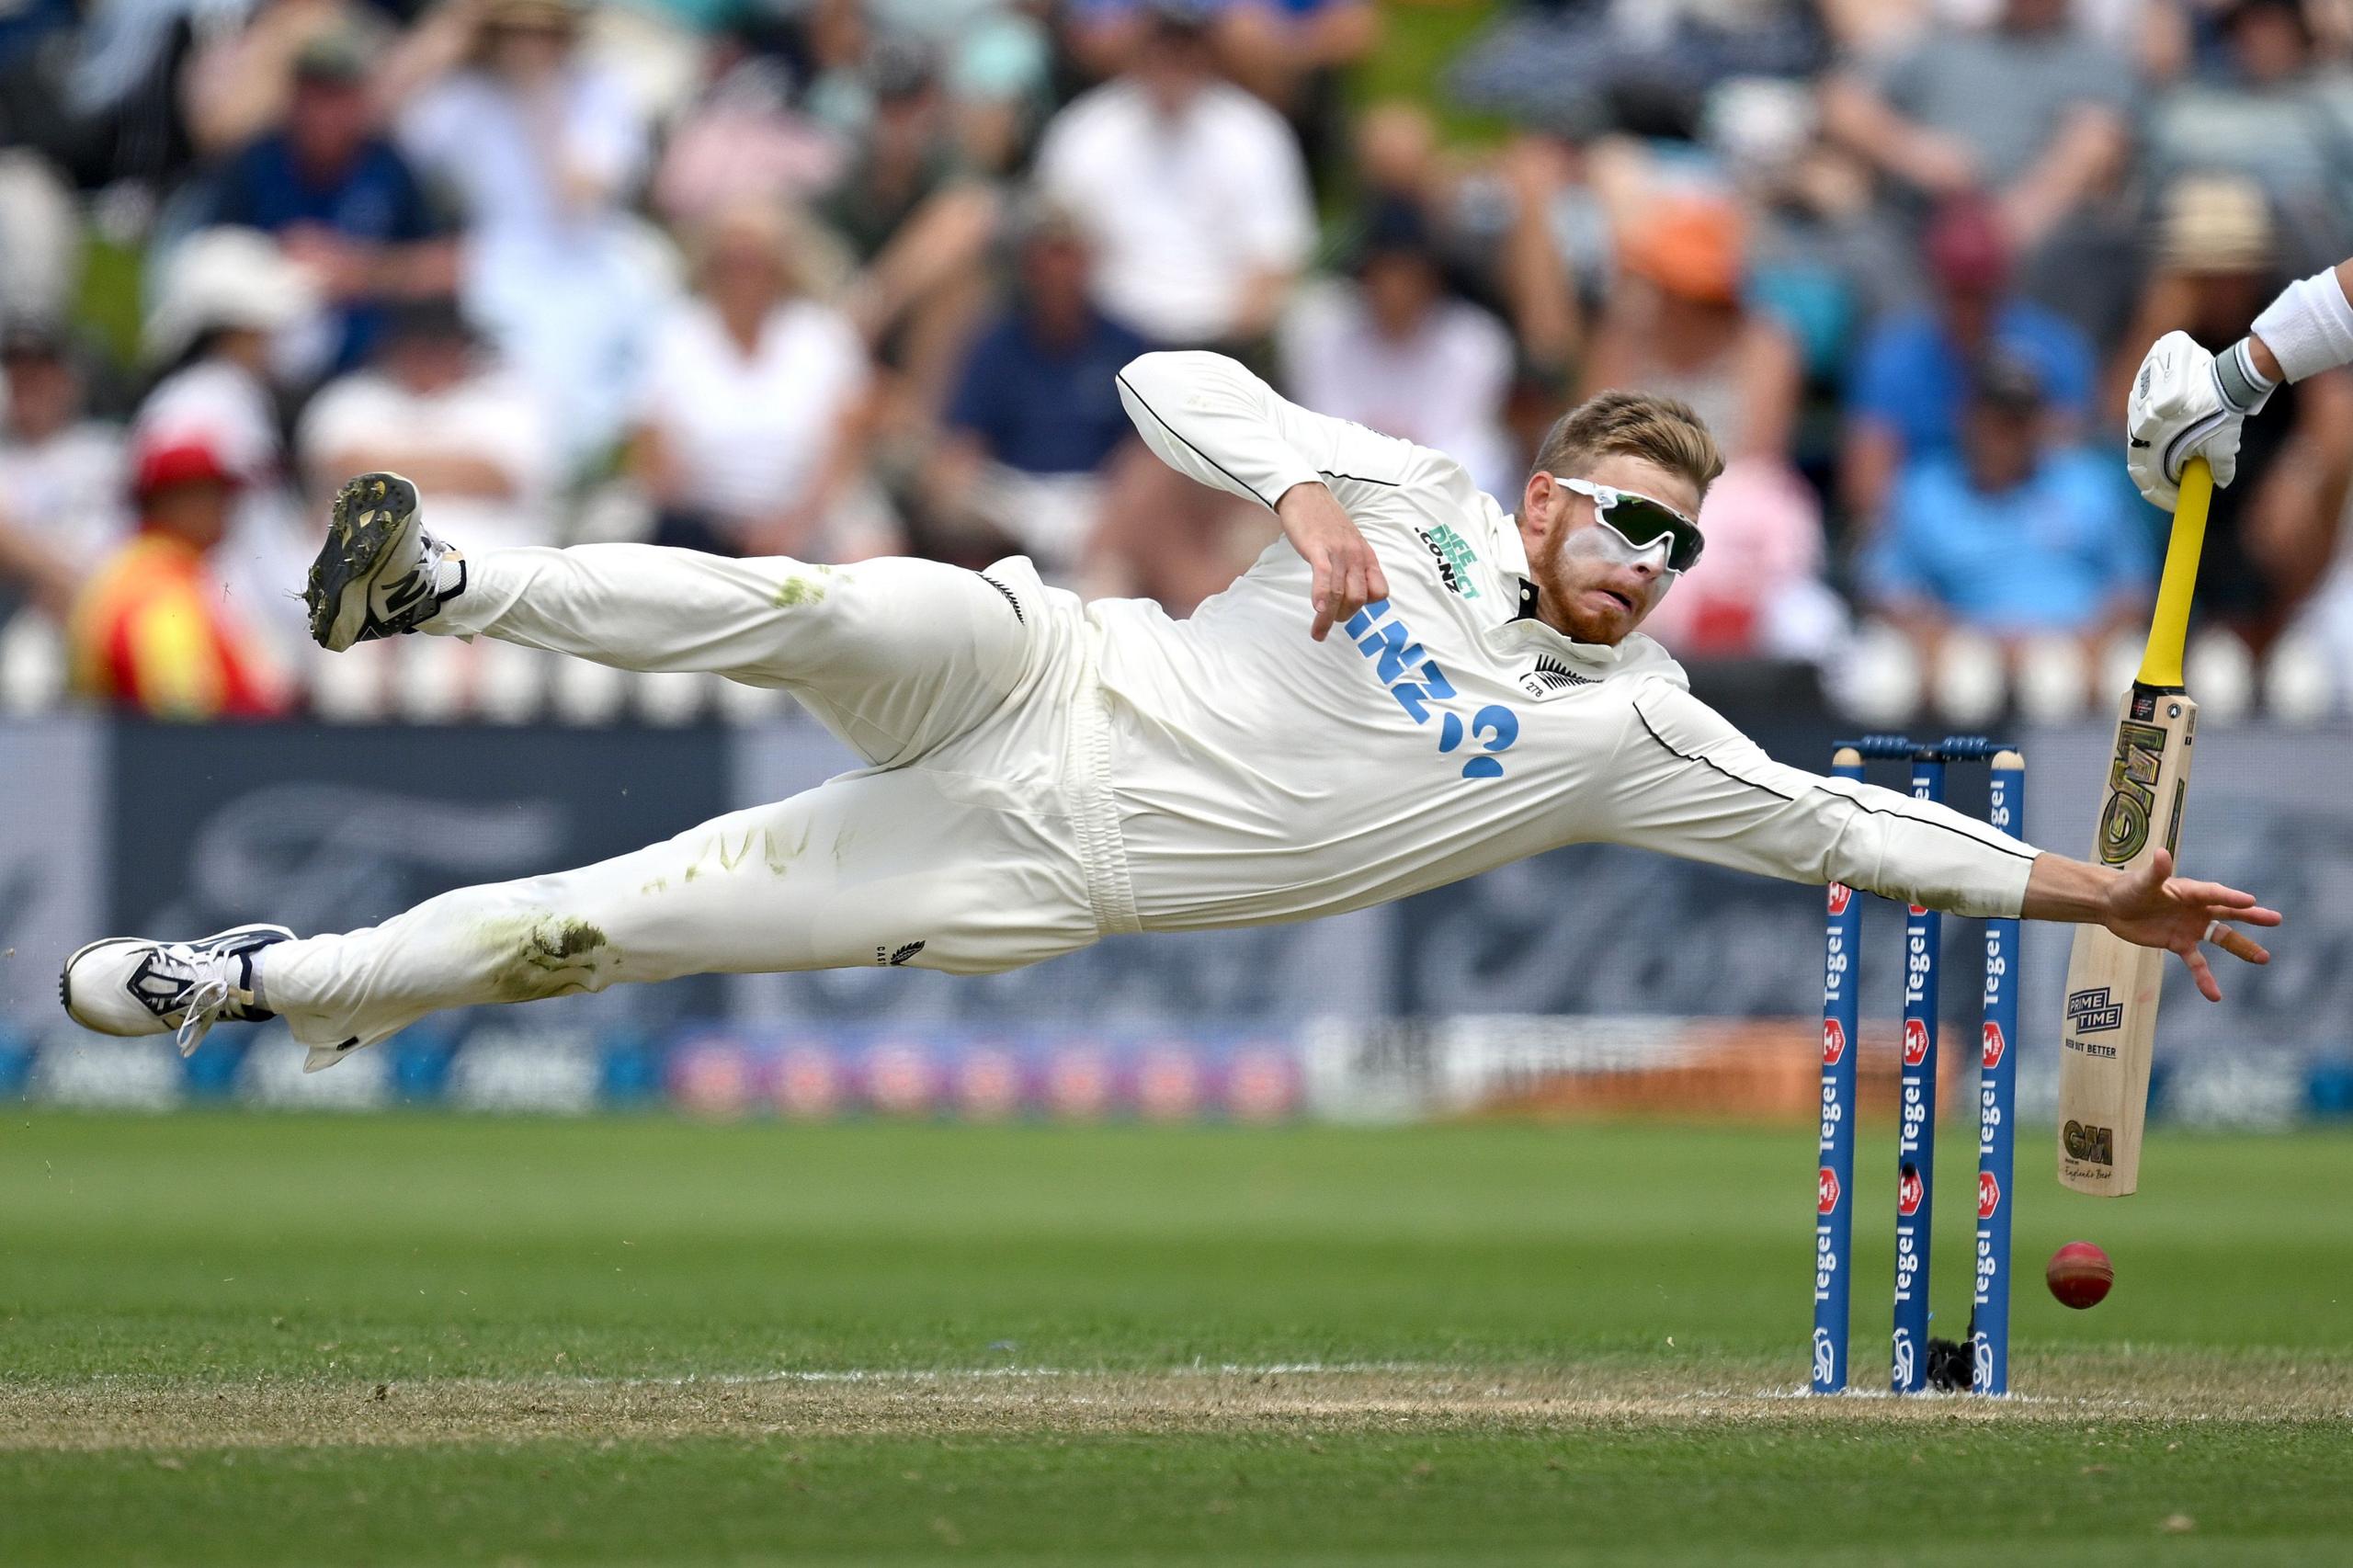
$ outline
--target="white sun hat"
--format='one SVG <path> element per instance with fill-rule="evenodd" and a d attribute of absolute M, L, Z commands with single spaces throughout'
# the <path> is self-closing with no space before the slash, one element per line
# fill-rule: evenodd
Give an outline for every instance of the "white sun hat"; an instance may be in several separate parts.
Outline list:
<path fill-rule="evenodd" d="M 142 330 L 142 347 L 150 361 L 166 361 L 178 356 L 206 330 L 241 328 L 274 333 L 313 315 L 320 303 L 314 282 L 267 234 L 247 228 L 218 227 L 193 233 L 161 259 L 161 280 Z"/>

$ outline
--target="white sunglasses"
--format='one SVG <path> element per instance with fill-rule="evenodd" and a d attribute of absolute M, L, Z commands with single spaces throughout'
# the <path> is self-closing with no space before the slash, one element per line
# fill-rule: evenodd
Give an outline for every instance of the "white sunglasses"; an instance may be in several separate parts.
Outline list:
<path fill-rule="evenodd" d="M 1667 571 L 1677 574 L 1688 571 L 1699 558 L 1704 546 L 1704 538 L 1697 523 L 1676 508 L 1654 497 L 1556 473 L 1550 475 L 1556 483 L 1594 501 L 1597 518 L 1636 549 L 1644 549 L 1664 538 L 1668 540 Z"/>

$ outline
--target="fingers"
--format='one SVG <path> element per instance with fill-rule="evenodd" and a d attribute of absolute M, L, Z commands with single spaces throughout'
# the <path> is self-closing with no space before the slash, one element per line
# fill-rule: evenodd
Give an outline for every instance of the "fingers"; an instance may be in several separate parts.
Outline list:
<path fill-rule="evenodd" d="M 2220 1002 L 2223 994 L 2202 952 L 2194 944 L 2181 954 L 2201 995 L 2211 1002 Z"/>
<path fill-rule="evenodd" d="M 1310 634 L 1317 642 L 1324 641 L 1331 626 L 1347 619 L 1367 605 L 1388 597 L 1389 588 L 1378 559 L 1369 545 L 1359 542 L 1353 548 L 1341 547 L 1313 561 L 1311 598 L 1316 613 Z"/>
<path fill-rule="evenodd" d="M 2244 961 L 2257 964 L 2268 963 L 2270 956 L 2268 949 L 2253 939 L 2217 920 L 2209 929 L 2207 939 L 2221 949 Z"/>
<path fill-rule="evenodd" d="M 1352 616 L 1373 597 L 1369 592 L 1367 562 L 1358 557 L 1350 561 L 1346 571 L 1343 606 L 1338 613 Z"/>
<path fill-rule="evenodd" d="M 2255 895 L 2217 883 L 2176 878 L 2167 880 L 2166 888 L 2167 894 L 2181 902 L 2194 903 L 2214 907 L 2241 908 L 2252 907 L 2256 903 Z"/>

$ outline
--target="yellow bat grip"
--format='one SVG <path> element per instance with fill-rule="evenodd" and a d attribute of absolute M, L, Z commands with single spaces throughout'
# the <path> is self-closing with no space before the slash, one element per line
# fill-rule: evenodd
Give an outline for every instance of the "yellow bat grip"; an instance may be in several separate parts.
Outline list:
<path fill-rule="evenodd" d="M 2181 687 L 2187 631 L 2212 491 L 2211 470 L 2204 458 L 2192 458 L 2184 468 L 2157 596 L 2155 610 L 2136 684 L 2159 688 Z"/>

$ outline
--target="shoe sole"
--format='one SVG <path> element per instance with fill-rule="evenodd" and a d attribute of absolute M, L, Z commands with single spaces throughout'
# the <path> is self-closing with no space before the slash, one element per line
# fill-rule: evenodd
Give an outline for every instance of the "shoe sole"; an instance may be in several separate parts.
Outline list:
<path fill-rule="evenodd" d="M 330 652 L 343 652 L 358 642 L 369 616 L 369 593 L 386 562 L 404 544 L 417 549 L 418 497 L 415 485 L 396 473 L 378 472 L 359 475 L 343 484 L 333 504 L 327 538 L 312 566 L 304 596 L 313 639 Z"/>
<path fill-rule="evenodd" d="M 131 1038 L 172 1032 L 173 1026 L 157 1019 L 155 1028 L 123 1033 L 85 1017 L 74 1005 L 71 977 L 76 965 L 88 955 L 111 947 L 141 947 L 160 945 L 151 938 L 103 938 L 85 944 L 69 956 L 62 968 L 59 979 L 60 1003 L 74 1022 L 93 1032 L 118 1038 Z M 290 929 L 272 923 L 256 923 L 230 927 L 198 940 L 201 946 L 252 934 L 273 933 L 290 940 L 295 938 Z"/>

